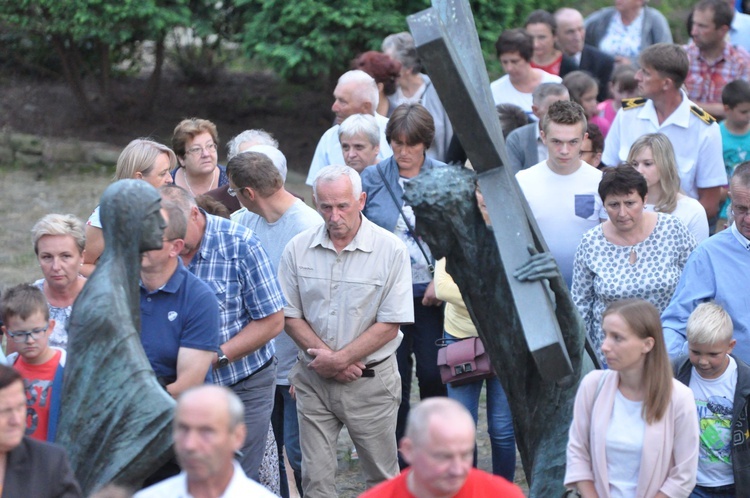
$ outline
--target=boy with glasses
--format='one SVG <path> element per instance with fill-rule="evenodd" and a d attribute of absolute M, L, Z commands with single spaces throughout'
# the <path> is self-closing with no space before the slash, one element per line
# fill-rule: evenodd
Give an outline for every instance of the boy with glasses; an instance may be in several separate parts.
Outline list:
<path fill-rule="evenodd" d="M 27 421 L 26 436 L 43 441 L 54 441 L 59 412 L 66 352 L 59 348 L 49 346 L 49 337 L 54 329 L 55 321 L 49 318 L 49 308 L 45 297 L 39 288 L 25 283 L 6 290 L 0 303 L 0 314 L 4 323 L 2 330 L 14 344 L 17 352 L 9 355 L 7 363 L 17 370 L 23 378 L 27 401 Z"/>

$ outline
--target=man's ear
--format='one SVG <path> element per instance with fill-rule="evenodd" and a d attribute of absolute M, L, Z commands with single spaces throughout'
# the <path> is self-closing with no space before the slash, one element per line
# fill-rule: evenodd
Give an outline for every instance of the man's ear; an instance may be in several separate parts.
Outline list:
<path fill-rule="evenodd" d="M 403 437 L 399 445 L 399 452 L 401 453 L 402 457 L 407 464 L 411 464 L 413 453 L 414 448 L 413 443 L 409 437 Z"/>
<path fill-rule="evenodd" d="M 173 246 L 171 251 L 170 252 L 170 257 L 175 257 L 179 256 L 182 252 L 184 248 L 185 243 L 183 239 L 176 239 L 172 241 Z"/>
<path fill-rule="evenodd" d="M 544 145 L 547 145 L 546 135 L 544 131 L 545 130 L 540 129 L 540 137 L 542 140 Z"/>

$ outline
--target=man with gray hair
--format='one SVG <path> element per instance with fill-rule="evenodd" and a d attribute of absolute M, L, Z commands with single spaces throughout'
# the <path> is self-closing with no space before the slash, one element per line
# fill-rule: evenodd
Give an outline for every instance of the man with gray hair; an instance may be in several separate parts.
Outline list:
<path fill-rule="evenodd" d="M 335 165 L 320 170 L 313 187 L 314 197 L 325 224 L 298 234 L 285 248 L 279 268 L 279 278 L 288 302 L 285 308 L 285 329 L 301 350 L 300 359 L 291 371 L 290 380 L 296 389 L 302 454 L 302 477 L 305 498 L 328 498 L 336 495 L 335 474 L 337 469 L 336 442 L 341 429 L 345 424 L 357 449 L 368 487 L 398 474 L 395 434 L 397 412 L 401 397 L 401 385 L 395 355 L 402 338 L 399 325 L 413 322 L 413 304 L 409 253 L 404 243 L 394 235 L 371 222 L 361 214 L 366 200 L 359 174 L 349 166 Z"/>
<path fill-rule="evenodd" d="M 560 83 L 543 83 L 532 92 L 532 112 L 537 117 L 538 121 L 527 124 L 511 132 L 506 139 L 506 148 L 510 165 L 514 174 L 520 170 L 529 168 L 548 158 L 548 150 L 541 137 L 540 132 L 543 119 L 552 103 L 563 100 L 570 100 L 567 88 Z"/>
<path fill-rule="evenodd" d="M 335 101 L 331 109 L 336 115 L 334 125 L 323 134 L 316 148 L 306 181 L 308 185 L 312 186 L 315 178 L 320 170 L 324 167 L 333 164 L 345 164 L 339 140 L 338 130 L 340 125 L 345 119 L 354 114 L 368 114 L 374 117 L 380 130 L 380 150 L 378 154 L 378 161 L 392 156 L 392 151 L 385 137 L 385 128 L 389 120 L 375 112 L 379 101 L 379 92 L 375 80 L 362 70 L 351 70 L 341 76 L 334 91 Z"/>
<path fill-rule="evenodd" d="M 374 116 L 366 114 L 354 114 L 345 119 L 339 127 L 338 133 L 342 151 L 346 165 L 353 168 L 360 174 L 368 166 L 378 164 L 378 154 L 380 150 L 380 130 Z"/>
<path fill-rule="evenodd" d="M 434 397 L 422 401 L 409 412 L 405 436 L 400 443 L 400 451 L 410 466 L 397 477 L 362 494 L 359 498 L 385 498 L 413 496 L 423 498 L 451 498 L 455 497 L 490 498 L 523 498 L 523 493 L 518 487 L 499 476 L 495 476 L 472 467 L 476 431 L 473 419 L 469 411 L 457 401 L 443 397 Z"/>
<path fill-rule="evenodd" d="M 136 493 L 135 498 L 156 498 L 184 496 L 237 498 L 254 497 L 260 498 L 275 497 L 273 493 L 247 477 L 239 463 L 234 460 L 234 455 L 242 446 L 246 432 L 243 402 L 230 390 L 223 387 L 206 385 L 189 389 L 182 394 L 176 406 L 173 427 L 174 451 L 182 469 L 180 474 Z"/>
<path fill-rule="evenodd" d="M 245 208 L 233 214 L 232 220 L 250 229 L 259 239 L 276 273 L 286 244 L 299 233 L 309 228 L 321 225 L 323 221 L 319 214 L 285 189 L 282 176 L 270 158 L 263 153 L 247 151 L 232 157 L 226 166 L 231 191 Z M 297 360 L 298 348 L 290 337 L 283 331 L 275 338 L 276 356 L 278 362 L 276 382 L 275 401 L 272 416 L 272 423 L 280 456 L 283 444 L 286 448 L 288 460 L 294 473 L 297 486 L 301 488 L 301 459 L 296 404 L 290 392 L 289 373 Z M 282 495 L 289 495 L 282 478 Z M 285 469 L 280 468 L 280 476 L 286 477 Z M 280 458 L 280 467 L 285 464 Z"/>

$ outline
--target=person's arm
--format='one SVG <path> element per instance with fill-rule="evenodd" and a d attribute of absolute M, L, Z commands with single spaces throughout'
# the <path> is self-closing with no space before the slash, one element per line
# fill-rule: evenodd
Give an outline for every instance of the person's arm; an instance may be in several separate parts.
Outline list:
<path fill-rule="evenodd" d="M 459 288 L 452 278 L 447 272 L 446 267 L 446 259 L 443 258 L 436 262 L 435 275 L 434 273 L 435 294 L 438 299 L 457 306 L 465 307 Z"/>
<path fill-rule="evenodd" d="M 306 351 L 315 358 L 308 366 L 324 378 L 334 377 L 351 365 L 361 363 L 369 355 L 377 351 L 397 336 L 400 324 L 376 322 L 351 342 L 338 351 L 333 351 L 328 348 L 319 349 L 313 348 Z"/>
<path fill-rule="evenodd" d="M 200 385 L 204 383 L 209 368 L 215 355 L 215 352 L 189 348 L 180 347 L 178 351 L 176 370 L 176 381 L 167 385 L 166 389 L 171 396 L 176 399 L 182 392 L 191 387 Z"/>
<path fill-rule="evenodd" d="M 242 358 L 259 349 L 280 333 L 284 326 L 284 315 L 282 310 L 278 311 L 261 319 L 253 319 L 232 338 L 220 346 L 224 354 L 232 361 Z M 214 358 L 216 362 L 218 358 L 215 354 Z"/>
<path fill-rule="evenodd" d="M 714 186 L 716 187 L 702 188 L 698 188 L 698 199 L 706 211 L 708 219 L 711 219 L 717 215 L 720 207 L 721 199 L 721 186 Z"/>
<path fill-rule="evenodd" d="M 669 304 L 662 314 L 661 318 L 665 340 L 670 358 L 675 358 L 685 353 L 684 348 L 686 341 L 686 324 L 690 315 L 698 304 L 713 299 L 716 294 L 716 284 L 714 271 L 700 246 L 689 257 L 673 295 Z"/>
<path fill-rule="evenodd" d="M 582 495 L 587 498 L 597 496 L 594 484 L 594 471 L 590 443 L 593 412 L 593 405 L 595 401 L 595 393 L 601 378 L 605 373 L 600 371 L 596 371 L 588 374 L 581 382 L 576 394 L 573 410 L 573 417 L 569 431 L 569 438 L 566 453 L 566 467 L 564 481 L 565 487 L 576 487 Z"/>
<path fill-rule="evenodd" d="M 677 381 L 673 381 L 673 387 L 672 398 L 674 418 L 673 425 L 673 446 L 672 457 L 674 464 L 669 470 L 667 477 L 656 496 L 672 497 L 677 496 L 688 496 L 695 486 L 699 452 L 699 425 L 695 410 L 695 400 L 691 390 Z"/>
<path fill-rule="evenodd" d="M 621 108 L 617 113 L 605 138 L 604 149 L 602 155 L 602 162 L 606 165 L 612 167 L 616 166 L 621 162 L 619 157 L 620 141 L 620 131 L 622 115 L 624 111 Z"/>
<path fill-rule="evenodd" d="M 103 252 L 104 248 L 104 241 L 102 229 L 89 225 L 85 225 L 85 231 L 86 241 L 83 256 L 83 263 L 79 272 L 82 275 L 88 278 L 95 268 L 96 263 Z"/>

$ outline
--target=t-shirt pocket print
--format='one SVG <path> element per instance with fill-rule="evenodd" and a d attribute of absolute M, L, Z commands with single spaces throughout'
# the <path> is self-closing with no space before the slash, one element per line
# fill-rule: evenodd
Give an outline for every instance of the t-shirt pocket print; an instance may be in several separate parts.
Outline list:
<path fill-rule="evenodd" d="M 575 197 L 575 212 L 576 216 L 586 219 L 590 218 L 594 214 L 595 204 L 595 198 L 593 194 L 576 194 Z"/>

